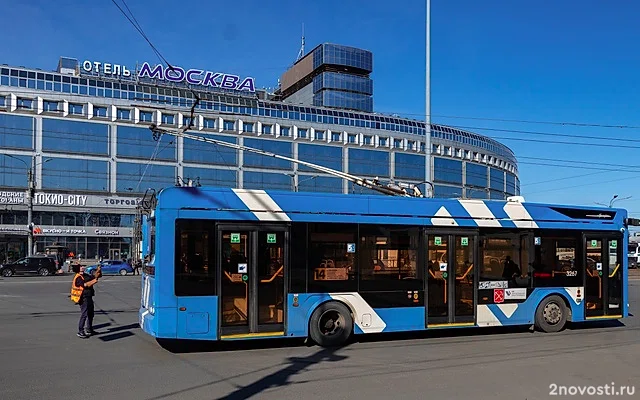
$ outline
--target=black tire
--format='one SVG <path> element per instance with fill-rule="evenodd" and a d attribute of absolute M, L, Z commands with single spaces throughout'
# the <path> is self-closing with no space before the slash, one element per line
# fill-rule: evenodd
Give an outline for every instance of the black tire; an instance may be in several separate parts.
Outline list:
<path fill-rule="evenodd" d="M 127 274 L 127 270 L 123 268 L 123 270 L 122 268 L 119 272 L 119 274 L 122 276 L 126 276 Z"/>
<path fill-rule="evenodd" d="M 2 276 L 5 277 L 11 277 L 13 275 L 13 271 L 9 268 L 7 268 L 2 270 Z"/>
<path fill-rule="evenodd" d="M 353 330 L 353 319 L 350 310 L 344 304 L 333 301 L 329 301 L 318 306 L 313 313 L 310 320 L 309 331 L 311 339 L 321 347 L 335 347 L 344 344 L 349 338 Z"/>
<path fill-rule="evenodd" d="M 562 298 L 556 295 L 552 295 L 544 299 L 537 308 L 535 316 L 535 325 L 538 330 L 547 333 L 557 332 L 563 329 L 566 323 L 568 311 L 564 301 Z"/>
<path fill-rule="evenodd" d="M 38 274 L 41 276 L 48 276 L 50 273 L 48 269 L 44 267 L 43 267 L 38 270 Z"/>

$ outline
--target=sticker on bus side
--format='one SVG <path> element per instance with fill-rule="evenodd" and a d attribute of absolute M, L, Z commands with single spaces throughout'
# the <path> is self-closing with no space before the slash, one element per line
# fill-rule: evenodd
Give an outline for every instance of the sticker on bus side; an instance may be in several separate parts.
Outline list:
<path fill-rule="evenodd" d="M 494 303 L 502 303 L 504 302 L 505 292 L 504 294 L 505 289 L 494 289 Z"/>
<path fill-rule="evenodd" d="M 525 288 L 514 288 L 510 289 L 505 289 L 504 298 L 506 300 L 525 300 L 527 297 L 527 289 Z"/>
<path fill-rule="evenodd" d="M 480 280 L 478 289 L 504 289 L 508 287 L 508 282 L 506 281 L 481 281 Z"/>

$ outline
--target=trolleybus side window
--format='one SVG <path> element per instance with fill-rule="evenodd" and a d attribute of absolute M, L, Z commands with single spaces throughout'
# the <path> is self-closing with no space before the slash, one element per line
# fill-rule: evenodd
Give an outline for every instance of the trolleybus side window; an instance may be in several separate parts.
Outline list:
<path fill-rule="evenodd" d="M 480 281 L 506 281 L 509 287 L 526 287 L 530 286 L 529 272 L 529 241 L 527 235 L 513 234 L 497 234 L 483 237 L 480 243 Z"/>
<path fill-rule="evenodd" d="M 309 245 L 308 249 L 309 271 L 309 292 L 357 291 L 357 260 L 356 256 L 358 251 L 357 234 L 357 224 L 311 223 L 309 227 Z"/>
<path fill-rule="evenodd" d="M 360 265 L 361 290 L 387 291 L 400 290 L 407 290 L 411 288 L 422 289 L 422 282 L 422 269 L 418 267 L 419 229 L 408 227 L 390 227 L 374 225 L 360 225 L 359 257 Z"/>
<path fill-rule="evenodd" d="M 307 223 L 293 223 L 291 229 L 291 244 L 290 257 L 291 261 L 290 266 L 290 292 L 295 293 L 307 293 L 307 245 L 308 241 L 307 236 Z"/>
<path fill-rule="evenodd" d="M 146 220 L 146 232 L 144 232 L 144 239 L 143 239 L 145 247 L 144 251 L 145 251 L 143 262 L 143 269 L 144 273 L 151 276 L 155 276 L 155 263 L 154 256 L 155 258 L 156 231 L 155 218 L 150 218 Z"/>
<path fill-rule="evenodd" d="M 560 233 L 556 235 L 541 235 L 536 239 L 535 254 L 533 265 L 533 287 L 559 287 L 582 286 L 583 282 L 583 267 L 582 259 L 578 245 L 579 241 L 579 236 L 576 232 L 566 233 L 567 234 Z"/>
<path fill-rule="evenodd" d="M 214 253 L 214 222 L 203 220 L 177 220 L 176 225 L 175 270 L 175 295 L 180 296 L 210 296 L 216 294 L 216 279 Z"/>

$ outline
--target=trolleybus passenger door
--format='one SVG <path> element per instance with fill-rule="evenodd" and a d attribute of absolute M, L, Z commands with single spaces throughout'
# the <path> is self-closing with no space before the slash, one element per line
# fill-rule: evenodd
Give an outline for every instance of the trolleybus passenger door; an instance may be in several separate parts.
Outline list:
<path fill-rule="evenodd" d="M 287 228 L 280 226 L 235 226 L 220 226 L 218 232 L 219 242 L 220 310 L 220 320 L 221 338 L 246 334 L 258 337 L 284 334 L 285 268 L 288 234 Z"/>
<path fill-rule="evenodd" d="M 449 234 L 441 234 L 435 233 L 428 236 L 427 285 L 427 325 L 473 324 L 475 320 L 476 290 L 476 268 L 477 238 L 475 233 Z"/>
<path fill-rule="evenodd" d="M 622 275 L 623 271 L 622 264 L 622 247 L 620 238 L 586 235 L 584 244 L 586 273 L 585 274 L 585 310 L 587 318 L 591 317 L 614 316 L 622 314 Z"/>

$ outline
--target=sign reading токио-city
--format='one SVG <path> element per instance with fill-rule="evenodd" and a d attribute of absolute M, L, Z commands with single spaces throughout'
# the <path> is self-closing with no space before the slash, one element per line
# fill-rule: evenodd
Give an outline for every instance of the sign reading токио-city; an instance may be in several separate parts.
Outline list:
<path fill-rule="evenodd" d="M 173 82 L 183 82 L 193 85 L 207 86 L 217 88 L 251 92 L 255 93 L 255 81 L 253 77 L 247 77 L 243 79 L 237 75 L 202 70 L 202 69 L 187 69 L 177 66 L 165 67 L 161 64 L 151 65 L 145 61 L 137 72 L 137 78 L 146 78 L 170 81 Z M 105 75 L 127 77 L 131 77 L 131 71 L 124 65 L 86 60 L 82 64 L 83 71 Z"/>
<path fill-rule="evenodd" d="M 141 198 L 110 196 L 85 195 L 64 193 L 56 193 L 36 192 L 33 197 L 33 202 L 34 206 L 69 207 L 104 208 L 134 208 L 141 202 Z M 19 191 L 0 191 L 0 205 L 16 205 L 27 206 L 27 197 L 25 192 Z"/>

